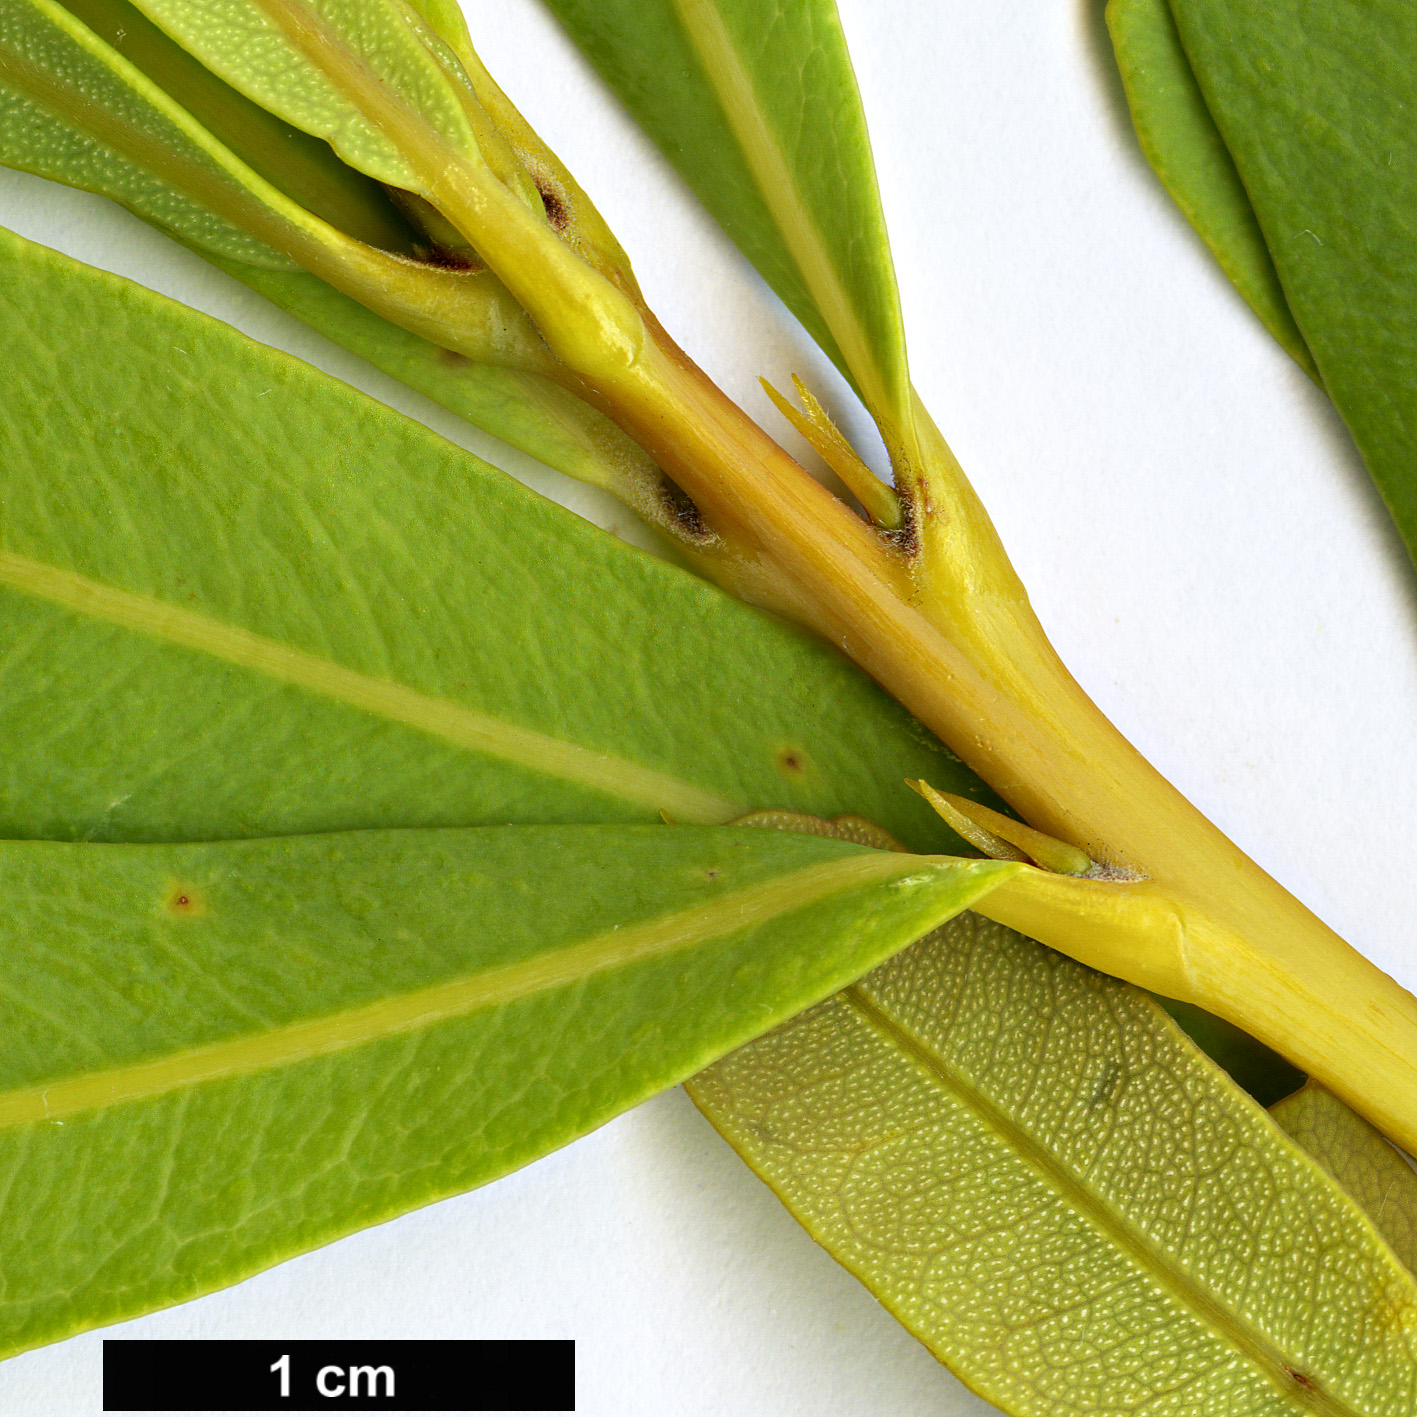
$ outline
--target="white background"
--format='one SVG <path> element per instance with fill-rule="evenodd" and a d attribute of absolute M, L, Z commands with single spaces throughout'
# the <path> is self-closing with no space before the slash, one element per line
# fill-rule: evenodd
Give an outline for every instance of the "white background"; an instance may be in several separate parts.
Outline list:
<path fill-rule="evenodd" d="M 983 496 L 1064 658 L 1105 710 L 1206 813 L 1340 932 L 1409 985 L 1417 984 L 1413 710 L 1417 702 L 1417 585 L 1340 422 L 1234 295 L 1145 167 L 1129 130 L 1095 1 L 840 0 L 870 119 L 901 280 L 917 383 Z M 565 1336 L 578 1340 L 578 1411 L 591 1416 L 908 1417 L 987 1412 L 809 1241 L 676 1090 L 509 1179 L 300 1258 L 220 1294 L 107 1331 L 110 1336 L 275 1337 Z M 846 390 L 532 0 L 471 3 L 473 34 L 494 74 L 591 192 L 632 254 L 648 297 L 672 332 L 755 415 L 782 431 L 755 382 L 803 372 L 846 417 Z M 308 331 L 108 203 L 0 173 L 0 222 L 178 297 L 354 382 L 624 532 L 630 519 L 610 504 L 528 465 Z M 0 1366 L 0 1411 L 20 1417 L 99 1412 L 99 1335 L 86 1335 Z"/>

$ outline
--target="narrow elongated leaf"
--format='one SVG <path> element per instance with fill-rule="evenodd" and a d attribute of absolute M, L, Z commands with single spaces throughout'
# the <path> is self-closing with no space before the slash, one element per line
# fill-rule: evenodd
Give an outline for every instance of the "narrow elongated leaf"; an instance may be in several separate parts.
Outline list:
<path fill-rule="evenodd" d="M 1417 1287 L 1352 1200 L 1186 1040 L 1148 996 L 969 915 L 891 961 L 849 990 L 718 1063 L 690 1085 L 696 1101 L 816 1238 L 974 1389 L 1009 1412 L 1063 1417 L 1104 1412 L 1179 1412 L 1231 1417 L 1309 1413 L 1403 1417 L 1417 1402 Z"/>
<path fill-rule="evenodd" d="M 126 0 L 61 0 L 62 9 L 149 79 L 214 138 L 284 194 L 337 229 L 376 247 L 410 256 L 416 255 L 417 234 L 391 201 L 386 189 L 340 162 L 329 145 L 298 130 L 238 93 L 188 54 Z"/>
<path fill-rule="evenodd" d="M 0 468 L 0 740 L 0 835 L 113 840 L 205 839 L 362 827 L 586 821 L 724 821 L 755 806 L 868 815 L 914 847 L 955 849 L 955 840 L 901 779 L 921 775 L 976 795 L 985 790 L 905 713 L 831 650 L 744 607 L 702 581 L 621 544 L 419 427 L 301 364 L 137 287 L 6 235 L 0 242 L 0 361 L 10 372 Z"/>
<path fill-rule="evenodd" d="M 548 6 L 737 245 L 859 391 L 877 417 L 906 423 L 910 392 L 898 295 L 859 94 L 833 0 L 769 0 L 548 0 Z"/>
<path fill-rule="evenodd" d="M 20 0 L 0 12 L 0 151 L 8 164 L 112 197 L 206 253 L 268 271 L 315 271 L 341 288 L 356 290 L 378 311 L 396 311 L 418 332 L 452 345 L 466 356 L 544 374 L 556 365 L 527 316 L 491 273 L 447 270 L 374 247 L 330 226 L 259 175 L 127 59 L 53 0 Z"/>
<path fill-rule="evenodd" d="M 1230 280 L 1280 344 L 1311 376 L 1318 377 L 1314 361 L 1291 313 L 1253 207 L 1198 86 L 1175 27 L 1168 0 L 1109 0 L 1106 16 L 1133 121 L 1143 152 L 1165 187 L 1212 252 Z"/>
<path fill-rule="evenodd" d="M 0 1059 L 0 1254 L 7 1283 L 0 1301 L 0 1354 L 218 1288 L 281 1258 L 504 1173 L 582 1134 L 841 984 L 974 899 L 1010 867 L 988 862 L 938 863 L 804 836 L 661 827 L 392 831 L 185 846 L 7 843 L 0 847 L 3 1055 Z"/>
<path fill-rule="evenodd" d="M 1278 1124 L 1354 1197 L 1406 1267 L 1417 1274 L 1417 1175 L 1392 1145 L 1364 1119 L 1322 1086 L 1311 1082 L 1270 1109 Z"/>
<path fill-rule="evenodd" d="M 1202 96 L 1248 195 L 1288 303 L 1326 388 L 1347 424 L 1410 552 L 1417 557 L 1417 234 L 1417 137 L 1410 117 L 1417 98 L 1417 11 L 1403 0 L 1341 0 L 1325 6 L 1286 0 L 1260 7 L 1223 0 L 1170 0 L 1178 32 Z"/>
<path fill-rule="evenodd" d="M 454 153 L 481 162 L 480 148 L 462 91 L 440 58 L 451 53 L 412 9 L 384 0 L 135 0 L 139 9 L 231 86 L 301 130 L 328 141 L 346 163 L 378 181 L 416 191 L 420 181 L 395 143 L 311 54 L 322 51 L 333 63 L 366 71 L 385 95 L 422 116 Z"/>
<path fill-rule="evenodd" d="M 237 209 L 258 205 L 265 197 L 275 225 L 299 220 L 295 208 L 261 183 L 250 183 L 222 147 L 212 143 L 131 66 L 60 5 L 49 0 L 21 0 L 0 10 L 0 138 L 6 164 L 109 196 L 164 228 L 180 233 L 200 247 L 247 263 L 274 269 L 298 270 L 295 260 L 232 219 Z M 169 169 L 182 167 L 189 189 L 201 183 L 206 201 L 114 148 L 121 135 L 130 148 L 160 153 Z M 88 125 L 89 132 L 66 120 L 65 108 Z M 106 121 L 102 135 L 92 131 L 101 119 Z"/>
<path fill-rule="evenodd" d="M 205 70 L 124 0 L 76 0 L 68 6 L 37 0 L 0 11 L 0 159 L 11 166 L 113 197 L 341 344 L 505 441 L 573 477 L 609 488 L 653 522 L 663 500 L 661 474 L 646 454 L 606 418 L 544 377 L 552 362 L 539 336 L 494 276 L 408 264 L 417 239 L 378 186 L 337 162 L 328 147 L 273 117 Z M 414 333 L 301 269 L 292 253 L 327 276 L 353 267 L 382 282 L 385 296 L 411 285 L 457 322 Z"/>

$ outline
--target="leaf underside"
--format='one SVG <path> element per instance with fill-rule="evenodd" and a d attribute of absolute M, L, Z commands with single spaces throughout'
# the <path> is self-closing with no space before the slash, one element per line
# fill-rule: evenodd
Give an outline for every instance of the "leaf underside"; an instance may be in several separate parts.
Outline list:
<path fill-rule="evenodd" d="M 1417 94 L 1417 12 L 1403 0 L 1341 0 L 1325 5 L 1283 0 L 1260 7 L 1225 0 L 1112 0 L 1109 16 L 1143 149 L 1238 287 L 1302 364 L 1277 301 L 1280 295 L 1326 389 L 1347 424 L 1410 552 L 1417 559 L 1417 134 L 1410 117 Z M 1270 280 L 1252 236 L 1259 231 L 1279 285 Z"/>
<path fill-rule="evenodd" d="M 240 173 L 234 171 L 221 146 L 212 143 L 138 74 L 54 0 L 23 0 L 0 9 L 0 150 L 7 165 L 110 196 L 160 227 L 180 233 L 203 249 L 256 265 L 277 269 L 297 270 L 291 259 L 216 210 L 216 201 L 225 197 L 237 202 L 244 194 Z M 186 191 L 149 165 L 119 155 L 112 143 L 121 139 L 182 168 Z M 263 196 L 280 203 L 274 189 L 257 197 L 255 205 L 266 206 Z M 84 116 L 90 131 L 77 129 L 71 116 Z M 201 183 L 204 201 L 193 193 L 195 183 Z M 69 113 L 61 113 L 58 105 L 67 101 Z M 102 137 L 93 129 L 103 119 Z"/>
<path fill-rule="evenodd" d="M 975 916 L 963 916 L 836 997 L 722 1060 L 688 1085 L 696 1102 L 813 1235 L 974 1390 L 1019 1417 L 1146 1412 L 1242 1417 L 1287 1413 L 1410 1415 L 1417 1403 L 1417 1285 L 1347 1195 L 1186 1040 L 1149 997 Z"/>
<path fill-rule="evenodd" d="M 797 2 L 750 0 L 547 0 L 548 6 L 618 96 L 738 247 L 860 393 L 875 415 L 902 420 L 909 403 L 909 384 L 899 299 L 859 93 L 833 0 Z"/>
<path fill-rule="evenodd" d="M 1399 1258 L 1410 1271 L 1417 1273 L 1417 1175 L 1398 1150 L 1362 1117 L 1317 1083 L 1311 1082 L 1270 1109 L 1272 1114 L 1286 1132 L 1325 1168 L 1363 1208 Z"/>
<path fill-rule="evenodd" d="M 111 197 L 335 341 L 469 421 L 569 476 L 624 492 L 658 479 L 658 472 L 643 451 L 601 414 L 535 373 L 453 352 L 370 311 L 220 213 L 241 210 L 269 225 L 268 235 L 295 228 L 320 246 L 330 235 L 312 215 L 374 247 L 409 257 L 413 235 L 380 187 L 336 162 L 328 147 L 263 110 L 196 63 L 125 0 L 25 0 L 0 11 L 0 162 Z"/>
<path fill-rule="evenodd" d="M 27 842 L 0 844 L 0 1024 L 7 1041 L 0 1067 L 0 1263 L 0 1354 L 201 1294 L 361 1227 L 492 1179 L 579 1136 L 850 979 L 986 891 L 1004 867 L 981 861 L 947 865 L 786 833 L 656 826 L 362 832 L 177 846 Z"/>
<path fill-rule="evenodd" d="M 135 286 L 8 235 L 0 237 L 0 360 L 10 372 L 0 471 L 0 641 L 5 647 L 0 713 L 0 836 L 92 840 L 196 840 L 358 828 L 584 821 L 722 822 L 756 807 L 867 815 L 918 851 L 964 848 L 901 780 L 921 776 L 987 800 L 987 790 L 902 710 L 833 651 L 584 523 L 411 422 L 299 363 Z"/>
<path fill-rule="evenodd" d="M 406 6 L 349 0 L 191 0 L 133 0 L 137 7 L 221 79 L 273 114 L 305 132 L 327 141 L 346 164 L 384 184 L 417 191 L 419 177 L 396 142 L 309 53 L 320 48 L 327 63 L 344 59 L 367 72 L 391 101 L 404 105 L 434 129 L 452 154 L 480 162 L 479 146 L 456 80 L 449 72 L 438 51 L 440 43 Z M 304 47 L 296 37 L 301 31 L 319 38 Z"/>
<path fill-rule="evenodd" d="M 1228 1022 L 1190 1003 L 1157 996 L 1159 1002 L 1178 1026 L 1246 1091 L 1264 1106 L 1269 1106 L 1292 1094 L 1305 1084 L 1305 1075 L 1273 1050 Z"/>

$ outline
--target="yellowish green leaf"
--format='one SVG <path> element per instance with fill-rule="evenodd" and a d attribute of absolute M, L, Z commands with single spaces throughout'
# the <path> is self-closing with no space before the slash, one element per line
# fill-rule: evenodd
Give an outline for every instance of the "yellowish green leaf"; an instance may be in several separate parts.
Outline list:
<path fill-rule="evenodd" d="M 1417 1174 L 1397 1150 L 1363 1118 L 1319 1084 L 1310 1082 L 1297 1092 L 1275 1104 L 1270 1111 L 1285 1131 L 1352 1195 L 1407 1268 L 1417 1274 Z"/>
<path fill-rule="evenodd" d="M 696 1102 L 813 1235 L 973 1389 L 1016 1417 L 1076 1417 L 1141 1412 L 1253 1417 L 1323 1413 L 1331 1417 L 1408 1417 L 1417 1402 L 1417 1286 L 1346 1193 L 1188 1041 L 1149 997 L 975 916 L 963 916 L 841 994 L 719 1062 L 689 1085 Z"/>
<path fill-rule="evenodd" d="M 345 78 L 357 81 L 365 75 L 393 102 L 419 115 L 454 153 L 478 163 L 483 158 L 465 98 L 471 95 L 449 70 L 447 46 L 414 9 L 386 0 L 136 0 L 137 7 L 214 73 L 261 106 L 303 131 L 327 141 L 347 164 L 382 183 L 417 191 L 420 178 L 377 118 L 363 108 Z"/>
<path fill-rule="evenodd" d="M 364 827 L 603 821 L 723 822 L 759 806 L 870 817 L 915 849 L 958 849 L 958 842 L 900 780 L 925 775 L 972 796 L 988 792 L 898 706 L 830 649 L 752 611 L 701 580 L 627 547 L 409 421 L 305 366 L 140 288 L 8 235 L 0 236 L 0 362 L 10 373 L 0 445 L 0 742 L 0 836 L 110 840 L 199 840 Z"/>

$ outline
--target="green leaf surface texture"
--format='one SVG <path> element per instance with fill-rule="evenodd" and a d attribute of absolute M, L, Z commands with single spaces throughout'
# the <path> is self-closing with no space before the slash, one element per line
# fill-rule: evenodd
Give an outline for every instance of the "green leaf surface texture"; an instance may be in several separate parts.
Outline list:
<path fill-rule="evenodd" d="M 1195 80 L 1247 192 L 1295 321 L 1314 359 L 1320 378 L 1347 424 L 1411 554 L 1417 556 L 1417 187 L 1417 132 L 1411 117 L 1417 94 L 1417 11 L 1403 0 L 1274 0 L 1262 7 L 1225 0 L 1172 0 L 1171 10 Z"/>
<path fill-rule="evenodd" d="M 1141 147 L 1164 186 L 1212 252 L 1229 279 L 1284 349 L 1314 378 L 1318 377 L 1313 359 L 1293 317 L 1247 193 L 1198 86 L 1178 34 L 1168 0 L 1109 0 L 1106 16 L 1132 119 Z"/>
<path fill-rule="evenodd" d="M 410 230 L 377 184 L 338 164 L 325 145 L 266 115 L 274 133 L 248 121 L 253 104 L 209 75 L 215 94 L 182 69 L 174 86 L 215 117 L 295 188 L 312 183 L 313 204 L 348 223 L 360 240 L 295 202 L 229 148 L 122 53 L 52 0 L 18 0 L 8 28 L 0 27 L 0 162 L 113 197 L 214 260 L 271 275 L 315 271 L 341 289 L 356 289 L 373 308 L 473 361 L 543 374 L 557 367 L 538 331 L 494 274 L 443 267 L 433 260 L 413 260 Z M 131 44 L 156 75 L 165 76 L 175 45 L 137 13 L 132 22 L 147 29 L 144 46 L 123 27 L 123 14 L 92 0 L 94 22 L 117 43 Z M 325 148 L 329 163 L 311 163 L 310 146 Z M 183 64 L 195 66 L 189 55 L 175 50 Z M 393 241 L 392 251 L 367 243 Z M 282 131 L 300 142 L 282 145 Z"/>
<path fill-rule="evenodd" d="M 1352 1199 L 1184 1037 L 1151 998 L 976 916 L 967 914 L 884 965 L 853 987 L 717 1063 L 689 1085 L 693 1098 L 810 1232 L 976 1392 L 1018 1417 L 1138 1413 L 1217 1417 L 1312 1413 L 1407 1417 L 1417 1408 L 1417 1286 Z"/>
<path fill-rule="evenodd" d="M 1228 1022 L 1192 1004 L 1156 995 L 1158 1001 L 1186 1035 L 1214 1060 L 1247 1092 L 1267 1108 L 1303 1087 L 1306 1075 L 1273 1050 Z"/>
<path fill-rule="evenodd" d="M 878 415 L 904 422 L 909 405 L 909 385 L 898 295 L 859 92 L 832 0 L 550 0 L 548 6 L 710 212 Z"/>
<path fill-rule="evenodd" d="M 0 159 L 9 165 L 112 197 L 338 342 L 471 422 L 571 477 L 606 487 L 640 508 L 656 506 L 661 475 L 649 456 L 601 414 L 543 377 L 497 362 L 528 355 L 532 368 L 548 359 L 498 320 L 508 296 L 498 287 L 487 292 L 487 363 L 447 349 L 402 328 L 302 270 L 288 257 L 181 189 L 201 187 L 230 211 L 257 208 L 278 226 L 298 225 L 318 240 L 318 224 L 264 181 L 287 179 L 320 216 L 374 245 L 399 250 L 396 213 L 381 191 L 376 202 L 350 182 L 367 183 L 350 169 L 330 173 L 306 148 L 324 149 L 330 164 L 338 165 L 326 145 L 286 126 L 202 69 L 130 6 L 96 1 L 77 7 L 122 48 L 134 47 L 181 92 L 191 91 L 203 112 L 242 140 L 241 153 L 266 162 L 259 176 L 108 43 L 51 0 L 22 0 L 0 12 Z M 477 301 L 468 276 L 459 291 L 465 317 Z M 48 92 L 51 104 L 36 101 L 35 92 Z"/>
<path fill-rule="evenodd" d="M 338 229 L 371 245 L 407 256 L 415 255 L 416 235 L 392 203 L 386 190 L 341 162 L 328 144 L 296 129 L 231 88 L 168 37 L 127 0 L 61 0 L 65 9 L 148 77 L 230 151 L 287 196 Z"/>
<path fill-rule="evenodd" d="M 310 368 L 134 285 L 7 234 L 0 238 L 0 362 L 9 371 L 0 476 L 0 837 L 86 840 L 202 840 L 361 828 L 575 822 L 722 822 L 759 806 L 869 816 L 918 851 L 962 848 L 901 779 L 921 776 L 978 797 L 988 793 L 936 740 L 833 650 L 594 528 L 424 429 Z"/>
<path fill-rule="evenodd" d="M 605 416 L 548 379 L 519 370 L 471 360 L 404 329 L 307 273 L 260 269 L 202 252 L 210 261 L 335 342 L 445 408 L 569 477 L 609 490 L 639 509 L 652 498 L 662 476 L 646 452 Z"/>
<path fill-rule="evenodd" d="M 178 846 L 15 842 L 0 844 L 2 1055 L 0 1069 L 0 1257 L 0 1352 L 7 1353 L 200 1294 L 343 1234 L 492 1179 L 577 1137 L 846 982 L 967 904 L 1014 868 L 990 862 L 940 862 L 778 832 L 595 826 L 363 832 Z"/>
<path fill-rule="evenodd" d="M 1311 1082 L 1269 1109 L 1282 1128 L 1329 1172 L 1364 1209 L 1399 1259 L 1411 1271 L 1417 1274 L 1417 1175 L 1396 1148 L 1352 1108 L 1317 1083 Z"/>
<path fill-rule="evenodd" d="M 298 270 L 291 259 L 213 209 L 254 205 L 249 172 L 127 61 L 53 0 L 13 0 L 0 7 L 0 155 L 6 165 L 114 198 L 140 216 L 226 258 L 274 270 Z M 152 154 L 147 165 L 124 155 L 123 148 Z M 180 169 L 187 180 L 185 191 L 164 175 Z M 210 201 L 199 201 L 191 192 L 197 186 Z"/>
<path fill-rule="evenodd" d="M 447 47 L 412 9 L 388 0 L 136 0 L 139 9 L 233 88 L 301 130 L 327 141 L 346 163 L 378 181 L 413 191 L 421 184 L 396 142 L 310 54 L 317 49 L 340 55 L 353 68 L 368 74 L 389 97 L 420 116 L 456 154 L 477 160 L 479 150 L 458 85 L 444 66 Z M 312 36 L 308 47 L 298 42 L 297 32 Z"/>

